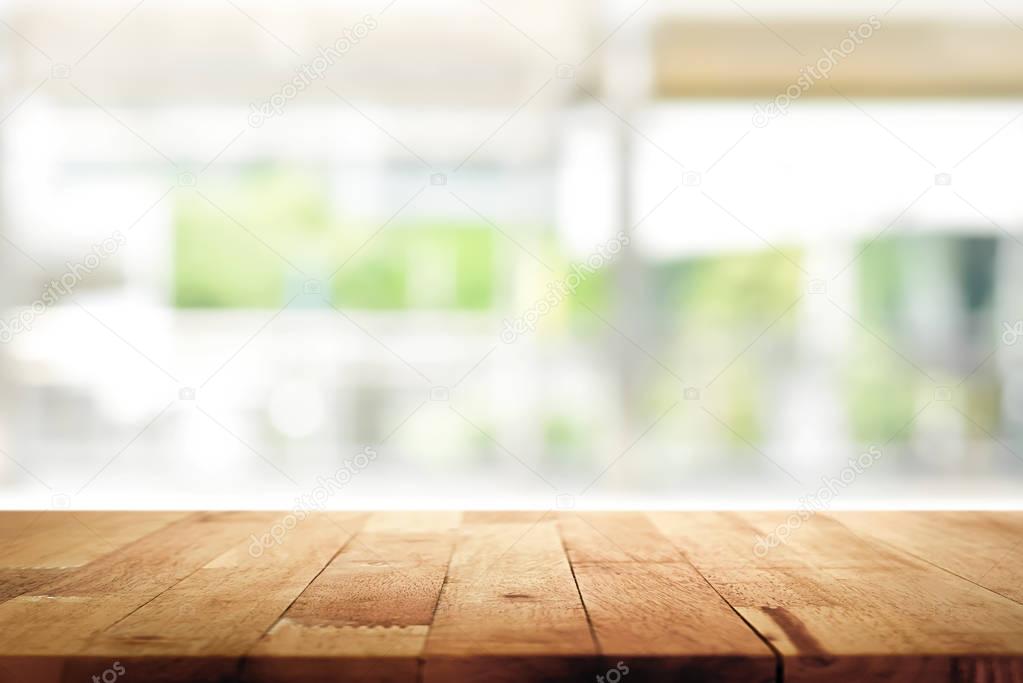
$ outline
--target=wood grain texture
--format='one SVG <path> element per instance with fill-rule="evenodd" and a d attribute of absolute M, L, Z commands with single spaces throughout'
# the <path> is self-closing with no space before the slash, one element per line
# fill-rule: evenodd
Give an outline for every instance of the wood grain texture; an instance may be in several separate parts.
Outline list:
<path fill-rule="evenodd" d="M 560 681 L 708 681 L 738 683 L 852 681 L 870 683 L 1023 683 L 1023 609 L 1020 568 L 1023 516 L 1019 513 L 844 513 L 792 516 L 786 513 L 475 512 L 312 513 L 299 520 L 274 512 L 170 513 L 0 512 L 0 681 L 87 681 L 122 667 L 126 681 L 356 681 L 391 682 Z"/>
<path fill-rule="evenodd" d="M 246 664 L 245 679 L 264 682 L 350 680 L 385 682 L 417 680 L 419 662 L 448 567 L 460 514 L 428 512 L 423 513 L 382 513 L 373 515 L 358 534 L 317 577 L 256 646 Z"/>
<path fill-rule="evenodd" d="M 146 681 L 222 680 L 233 676 L 242 657 L 303 592 L 340 549 L 345 546 L 364 519 L 364 515 L 337 513 L 313 513 L 298 522 L 278 541 L 257 551 L 249 538 L 231 544 L 228 549 L 91 640 L 81 655 L 93 660 L 120 658 L 133 662 L 133 672 L 142 675 Z"/>
<path fill-rule="evenodd" d="M 13 680 L 51 681 L 77 679 L 75 675 L 65 671 L 100 633 L 174 586 L 217 556 L 272 523 L 273 516 L 266 513 L 194 513 L 101 556 L 52 581 L 40 584 L 25 593 L 0 604 L 0 676 Z M 99 671 L 110 667 L 108 662 Z"/>
<path fill-rule="evenodd" d="M 426 642 L 424 681 L 562 680 L 587 672 L 589 678 L 600 672 L 596 666 L 597 651 L 553 515 L 529 515 L 538 517 L 531 523 L 515 514 L 509 523 L 496 516 L 470 517 L 474 523 L 465 524 L 449 565 L 446 580 Z"/>
<path fill-rule="evenodd" d="M 562 514 L 562 529 L 575 577 L 601 654 L 613 661 L 629 662 L 630 674 L 640 674 L 644 680 L 653 676 L 696 682 L 730 680 L 764 683 L 775 679 L 776 665 L 773 653 L 670 542 L 644 515 L 636 513 L 584 513 Z"/>
<path fill-rule="evenodd" d="M 885 542 L 1013 600 L 1023 605 L 1023 514 L 1012 513 L 941 511 L 936 512 L 844 512 L 830 515 L 856 533 Z"/>
<path fill-rule="evenodd" d="M 803 519 L 784 513 L 657 513 L 653 518 L 727 600 L 783 657 L 785 681 L 811 682 L 841 680 L 897 683 L 915 681 L 967 683 L 1023 681 L 1023 611 L 1021 605 L 891 546 L 862 538 L 831 517 L 820 515 Z M 765 552 L 756 540 L 773 536 L 787 539 Z"/>
<path fill-rule="evenodd" d="M 66 568 L 80 566 L 186 516 L 183 512 L 158 512 L 141 515 L 131 512 L 101 512 L 79 511 L 75 512 L 12 512 L 0 514 L 0 542 L 4 549 L 0 562 L 0 568 Z"/>

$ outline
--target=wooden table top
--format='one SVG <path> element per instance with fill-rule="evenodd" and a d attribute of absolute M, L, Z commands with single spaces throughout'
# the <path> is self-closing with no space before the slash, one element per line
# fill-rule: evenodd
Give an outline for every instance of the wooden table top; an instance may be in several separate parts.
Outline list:
<path fill-rule="evenodd" d="M 321 512 L 299 515 L 276 512 L 0 512 L 0 682 L 77 681 L 428 681 L 718 681 L 1023 683 L 1023 513 L 965 512 L 816 514 L 712 512 Z"/>

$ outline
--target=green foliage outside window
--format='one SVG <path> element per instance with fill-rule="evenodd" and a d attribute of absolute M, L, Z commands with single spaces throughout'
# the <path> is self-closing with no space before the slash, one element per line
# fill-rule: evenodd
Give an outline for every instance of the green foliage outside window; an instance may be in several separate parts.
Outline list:
<path fill-rule="evenodd" d="M 437 222 L 390 226 L 373 239 L 356 257 L 347 263 L 333 280 L 333 299 L 338 306 L 367 309 L 395 309 L 440 308 L 467 310 L 487 310 L 493 306 L 496 293 L 496 248 L 494 232 L 488 226 Z M 353 251 L 358 244 L 349 246 Z"/>
<path fill-rule="evenodd" d="M 297 280 L 300 286 L 302 278 L 277 255 L 275 250 L 300 267 L 303 256 L 327 244 L 329 223 L 322 188 L 305 176 L 281 173 L 266 169 L 256 169 L 246 174 L 236 183 L 202 191 L 209 201 L 197 192 L 181 195 L 176 207 L 174 238 L 174 302 L 177 307 L 223 308 L 277 307 L 284 304 L 288 280 Z"/>
<path fill-rule="evenodd" d="M 655 269 L 656 290 L 664 307 L 670 310 L 680 311 L 687 321 L 704 320 L 719 323 L 748 324 L 752 321 L 772 319 L 796 300 L 804 286 L 803 275 L 792 262 L 799 263 L 799 252 L 790 252 L 783 255 L 771 250 L 727 254 L 716 254 L 711 257 L 698 258 L 666 264 Z"/>
<path fill-rule="evenodd" d="M 182 196 L 175 209 L 173 301 L 178 308 L 276 308 L 301 291 L 306 278 L 327 280 L 340 265 L 344 266 L 324 289 L 336 305 L 377 310 L 429 309 L 484 310 L 493 307 L 496 295 L 497 245 L 493 229 L 482 223 L 429 221 L 394 222 L 363 246 L 378 226 L 341 224 L 331 215 L 325 183 L 314 175 L 258 167 L 242 174 L 240 180 L 204 191 Z"/>

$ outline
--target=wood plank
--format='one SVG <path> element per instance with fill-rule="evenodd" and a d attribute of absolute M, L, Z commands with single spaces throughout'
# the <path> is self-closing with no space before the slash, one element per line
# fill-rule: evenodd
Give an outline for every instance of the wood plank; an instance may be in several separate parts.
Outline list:
<path fill-rule="evenodd" d="M 76 658 L 66 666 L 75 676 L 87 674 L 99 662 L 119 658 L 137 676 L 148 681 L 217 681 L 236 677 L 244 654 L 251 649 L 352 536 L 364 520 L 365 514 L 316 512 L 295 523 L 279 541 L 257 551 L 249 538 L 237 540 L 212 560 L 90 640 Z M 268 527 L 284 518 L 277 513 Z"/>
<path fill-rule="evenodd" d="M 459 511 L 380 511 L 372 513 L 362 530 L 366 533 L 394 532 L 401 533 L 439 533 L 454 532 L 458 530 L 463 520 L 463 512 Z"/>
<path fill-rule="evenodd" d="M 609 662 L 621 662 L 638 679 L 681 680 L 699 682 L 763 683 L 775 680 L 777 659 L 771 650 L 644 515 L 637 513 L 583 513 L 568 515 L 561 530 L 569 530 L 566 541 L 574 572 L 600 651 Z"/>
<path fill-rule="evenodd" d="M 803 683 L 849 679 L 895 683 L 924 680 L 931 682 L 1020 681 L 1023 670 L 1023 610 L 1020 605 L 913 557 L 858 537 L 833 519 L 818 515 L 801 521 L 784 542 L 763 555 L 754 550 L 755 539 L 776 532 L 789 516 L 785 513 L 651 513 L 651 517 L 735 609 L 784 656 L 785 680 Z"/>
<path fill-rule="evenodd" d="M 109 512 L 78 511 L 74 512 L 26 512 L 4 513 L 0 527 L 0 543 L 5 548 L 0 560 L 0 568 L 61 568 L 81 566 L 105 554 L 115 551 L 133 541 L 186 516 L 185 512 Z"/>
<path fill-rule="evenodd" d="M 44 512 L 6 513 L 0 517 L 0 542 L 6 550 L 0 560 L 0 602 L 25 594 L 69 576 L 72 569 L 118 549 L 185 516 L 185 512 Z"/>
<path fill-rule="evenodd" d="M 65 661 L 80 655 L 95 636 L 171 587 L 234 544 L 245 542 L 249 534 L 263 529 L 273 517 L 265 513 L 195 513 L 185 517 L 49 582 L 35 587 L 26 593 L 0 604 L 0 667 L 15 678 L 42 682 L 62 680 Z M 100 672 L 110 666 L 107 660 Z"/>
<path fill-rule="evenodd" d="M 374 627 L 370 626 L 311 626 L 285 618 L 276 624 L 268 637 L 245 663 L 242 677 L 244 681 L 309 683 L 325 681 L 355 681 L 370 683 L 413 683 L 418 680 L 419 660 L 428 630 L 427 625 Z"/>
<path fill-rule="evenodd" d="M 19 569 L 0 568 L 0 602 L 10 599 L 31 591 L 62 577 L 66 576 L 69 570 L 63 569 L 41 568 Z"/>
<path fill-rule="evenodd" d="M 71 573 L 67 579 L 47 587 L 45 595 L 84 597 L 126 594 L 151 596 L 172 585 L 229 548 L 247 541 L 250 535 L 262 531 L 276 520 L 274 513 L 198 513 L 103 556 Z"/>
<path fill-rule="evenodd" d="M 263 683 L 293 681 L 354 680 L 376 682 L 416 681 L 420 659 L 448 566 L 461 513 L 400 513 L 374 513 L 355 539 L 318 576 L 250 653 L 245 662 L 244 679 Z"/>
<path fill-rule="evenodd" d="M 677 562 L 685 560 L 682 555 L 642 513 L 616 512 L 571 512 L 558 515 L 559 527 L 570 562 L 574 565 L 586 562 Z"/>
<path fill-rule="evenodd" d="M 462 521 L 464 525 L 513 523 L 532 524 L 545 520 L 551 521 L 552 517 L 550 512 L 531 510 L 521 511 L 479 510 L 477 511 L 465 511 L 462 516 Z"/>
<path fill-rule="evenodd" d="M 457 680 L 466 682 L 577 679 L 593 680 L 593 676 L 604 672 L 556 525 L 552 514 L 533 523 L 505 522 L 498 515 L 488 519 L 494 523 L 466 524 L 454 551 L 424 652 L 424 679 L 427 683 Z"/>
<path fill-rule="evenodd" d="M 772 681 L 778 670 L 773 648 L 782 655 L 785 680 L 813 683 L 840 680 L 874 683 L 1023 683 L 1023 605 L 1013 599 L 1020 582 L 1015 543 L 1023 536 L 1023 513 L 846 513 L 790 516 L 785 513 L 560 513 L 487 511 L 463 514 L 453 512 L 323 513 L 271 531 L 283 513 L 195 513 L 176 520 L 93 513 L 83 526 L 66 514 L 46 513 L 29 526 L 30 515 L 0 513 L 0 537 L 18 546 L 18 561 L 45 564 L 97 554 L 82 566 L 0 566 L 0 611 L 0 681 L 89 681 L 118 663 L 132 679 L 152 681 L 442 681 L 603 680 Z M 126 541 L 115 551 L 102 553 L 98 534 Z M 78 549 L 63 556 L 51 537 L 66 539 Z"/>
<path fill-rule="evenodd" d="M 922 512 L 841 512 L 828 515 L 857 533 L 892 545 L 923 560 L 930 562 L 1017 602 L 1023 604 L 1023 520 L 1008 513 L 945 511 Z"/>

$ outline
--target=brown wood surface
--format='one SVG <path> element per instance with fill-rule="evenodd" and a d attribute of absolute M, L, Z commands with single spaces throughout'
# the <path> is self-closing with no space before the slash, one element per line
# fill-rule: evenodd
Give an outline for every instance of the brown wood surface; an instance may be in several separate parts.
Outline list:
<path fill-rule="evenodd" d="M 792 515 L 784 512 L 322 512 L 299 517 L 278 512 L 161 513 L 0 512 L 0 681 L 262 681 L 593 681 L 856 682 L 1023 683 L 1023 514 L 1008 512 L 877 512 Z"/>
<path fill-rule="evenodd" d="M 956 683 L 1023 682 L 1023 606 L 962 578 L 945 568 L 921 560 L 896 545 L 877 542 L 854 533 L 841 522 L 842 515 L 803 515 L 782 513 L 667 513 L 650 515 L 744 619 L 776 649 L 782 659 L 785 680 L 810 683 L 840 680 L 873 682 L 952 681 Z M 773 535 L 787 539 L 765 552 L 754 552 L 756 539 Z"/>

